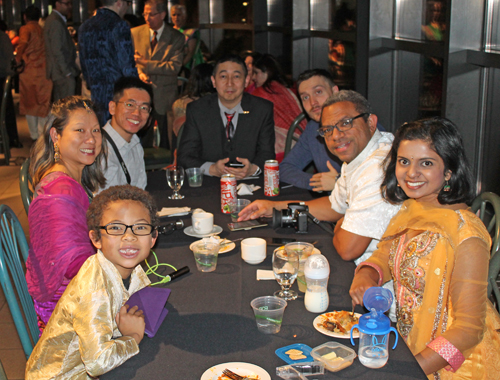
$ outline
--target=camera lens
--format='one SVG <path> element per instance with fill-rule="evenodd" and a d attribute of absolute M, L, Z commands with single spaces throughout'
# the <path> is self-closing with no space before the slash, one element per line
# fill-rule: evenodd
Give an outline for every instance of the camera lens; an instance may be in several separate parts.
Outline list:
<path fill-rule="evenodd" d="M 273 208 L 272 226 L 273 228 L 277 228 L 282 227 L 282 212 Z"/>

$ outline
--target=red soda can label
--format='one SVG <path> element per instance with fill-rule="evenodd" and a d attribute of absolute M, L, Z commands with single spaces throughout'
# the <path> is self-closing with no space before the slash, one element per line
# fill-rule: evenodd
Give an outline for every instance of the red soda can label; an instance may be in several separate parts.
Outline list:
<path fill-rule="evenodd" d="M 237 198 L 237 194 L 236 179 L 234 175 L 230 174 L 224 174 L 221 178 L 221 209 L 222 213 L 226 214 L 230 213 L 229 205 L 235 203 Z"/>
<path fill-rule="evenodd" d="M 275 160 L 266 160 L 264 167 L 264 196 L 275 196 L 279 195 L 280 191 L 279 186 L 279 163 Z"/>

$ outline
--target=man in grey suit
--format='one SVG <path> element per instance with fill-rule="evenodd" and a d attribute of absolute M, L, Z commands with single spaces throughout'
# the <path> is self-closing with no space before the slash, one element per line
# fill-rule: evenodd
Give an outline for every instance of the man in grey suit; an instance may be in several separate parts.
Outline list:
<path fill-rule="evenodd" d="M 178 163 L 186 168 L 195 167 L 203 167 L 205 175 L 220 177 L 224 174 L 233 174 L 238 179 L 259 174 L 263 169 L 266 160 L 275 159 L 275 153 L 274 148 L 275 140 L 273 104 L 267 100 L 244 93 L 250 79 L 245 63 L 238 55 L 228 55 L 219 59 L 215 65 L 212 82 L 218 93 L 203 96 L 197 100 L 188 104 L 186 114 L 186 120 L 178 152 Z"/>
<path fill-rule="evenodd" d="M 152 84 L 154 93 L 155 106 L 153 115 L 157 121 L 161 134 L 161 147 L 168 147 L 168 141 L 172 142 L 172 123 L 167 123 L 167 113 L 171 112 L 172 105 L 177 96 L 177 74 L 181 68 L 183 59 L 184 35 L 165 23 L 164 19 L 168 10 L 166 1 L 160 0 L 148 0 L 145 4 L 143 16 L 145 17 L 146 24 L 132 29 L 132 35 L 136 51 L 135 58 L 140 79 L 147 83 Z"/>
<path fill-rule="evenodd" d="M 70 95 L 75 95 L 76 79 L 80 71 L 76 64 L 76 51 L 74 43 L 66 26 L 67 18 L 71 15 L 72 5 L 72 0 L 55 0 L 53 11 L 46 20 L 44 30 L 44 36 L 46 52 L 46 68 L 47 78 L 53 80 L 53 100 L 55 101 Z"/>

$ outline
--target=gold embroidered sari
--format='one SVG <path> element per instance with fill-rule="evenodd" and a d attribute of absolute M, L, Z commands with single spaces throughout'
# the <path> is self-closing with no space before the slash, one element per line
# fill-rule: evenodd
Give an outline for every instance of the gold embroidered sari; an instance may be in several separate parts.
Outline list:
<path fill-rule="evenodd" d="M 427 377 L 431 379 L 498 379 L 500 375 L 500 336 L 496 329 L 500 328 L 500 317 L 486 297 L 488 261 L 490 257 L 485 257 L 486 247 L 490 248 L 491 240 L 481 220 L 469 211 L 441 208 L 407 199 L 397 215 L 393 218 L 373 255 L 367 261 L 379 266 L 383 273 L 383 283 L 393 279 L 397 304 L 398 330 L 415 356 L 440 335 L 458 349 L 466 359 L 455 373 L 443 369 Z M 408 240 L 407 235 L 414 236 Z"/>

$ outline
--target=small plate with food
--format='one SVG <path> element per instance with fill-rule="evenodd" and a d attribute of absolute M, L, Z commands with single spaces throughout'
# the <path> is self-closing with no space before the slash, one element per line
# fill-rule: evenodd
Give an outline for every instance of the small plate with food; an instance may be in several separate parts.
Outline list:
<path fill-rule="evenodd" d="M 351 327 L 358 323 L 361 314 L 355 312 L 353 317 L 350 311 L 334 311 L 322 314 L 316 317 L 313 322 L 313 325 L 316 330 L 325 335 L 332 337 L 345 339 L 349 339 Z M 359 332 L 357 329 L 353 331 L 353 338 L 359 338 Z"/>
<path fill-rule="evenodd" d="M 288 364 L 293 364 L 303 362 L 310 362 L 314 361 L 311 355 L 311 348 L 307 345 L 299 343 L 295 344 L 280 348 L 275 351 L 276 355 L 286 362 Z"/>
<path fill-rule="evenodd" d="M 219 364 L 208 369 L 202 375 L 200 380 L 232 380 L 223 374 L 223 369 L 228 369 L 237 374 L 243 377 L 246 377 L 253 380 L 271 380 L 269 373 L 262 368 L 254 364 L 241 362 L 231 362 Z"/>

